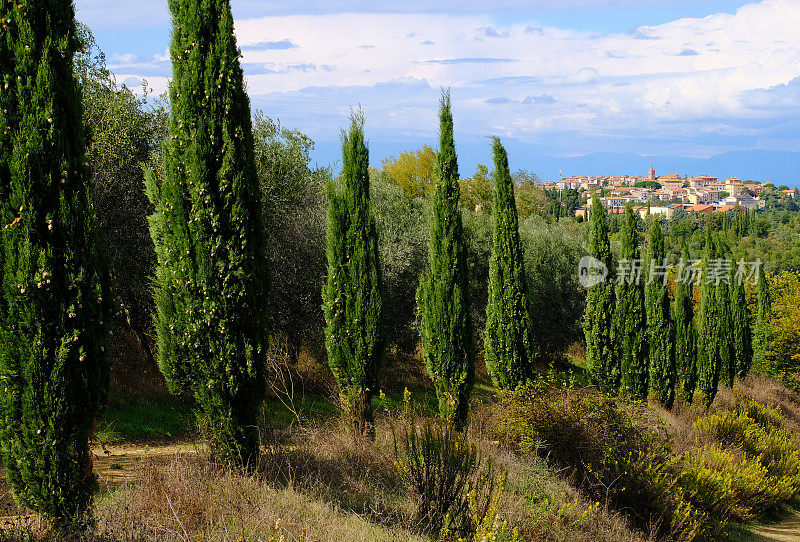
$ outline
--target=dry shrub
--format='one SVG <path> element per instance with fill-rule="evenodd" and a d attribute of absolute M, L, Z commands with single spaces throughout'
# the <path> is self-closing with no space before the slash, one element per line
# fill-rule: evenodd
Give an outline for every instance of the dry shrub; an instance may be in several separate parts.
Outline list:
<path fill-rule="evenodd" d="M 422 532 L 438 538 L 443 531 L 461 538 L 475 532 L 486 516 L 492 499 L 499 500 L 503 495 L 496 495 L 495 483 L 502 487 L 506 476 L 496 478 L 490 462 L 485 462 L 479 454 L 477 446 L 471 442 L 467 435 L 458 431 L 449 423 L 426 421 L 419 427 L 414 423 L 400 432 L 394 443 L 398 476 L 408 488 L 415 507 L 414 526 Z"/>

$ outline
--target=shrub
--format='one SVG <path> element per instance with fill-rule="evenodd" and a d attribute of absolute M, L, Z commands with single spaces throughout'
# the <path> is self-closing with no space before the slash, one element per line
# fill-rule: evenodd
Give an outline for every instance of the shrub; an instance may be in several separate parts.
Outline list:
<path fill-rule="evenodd" d="M 479 455 L 476 446 L 469 441 L 466 435 L 455 430 L 452 424 L 441 422 L 435 423 L 427 420 L 419 430 L 413 423 L 402 433 L 400 443 L 395 439 L 396 468 L 401 481 L 409 488 L 415 508 L 414 522 L 418 530 L 431 536 L 446 535 L 464 536 L 474 532 L 485 520 L 493 524 L 495 519 L 489 511 L 493 502 L 495 507 L 499 495 L 495 494 L 498 487 L 503 487 L 494 476 L 491 463 L 484 464 Z"/>
<path fill-rule="evenodd" d="M 716 445 L 690 451 L 686 454 L 678 481 L 690 500 L 697 506 L 706 510 L 718 519 L 722 527 L 730 517 L 743 521 L 753 520 L 765 511 L 774 507 L 775 503 L 780 501 L 785 488 L 782 484 L 774 484 L 766 469 L 758 460 L 745 458 L 738 459 L 730 452 Z"/>
<path fill-rule="evenodd" d="M 473 490 L 468 495 L 468 499 L 470 514 L 470 521 L 475 527 L 473 542 L 516 542 L 520 540 L 519 529 L 515 526 L 509 525 L 508 521 L 503 519 L 500 510 L 506 479 L 505 475 L 498 475 L 494 489 L 489 497 L 488 504 L 483 511 L 478 500 L 478 494 Z"/>
<path fill-rule="evenodd" d="M 523 453 L 537 453 L 573 477 L 575 483 L 592 498 L 603 501 L 624 512 L 637 527 L 657 535 L 683 540 L 690 540 L 710 534 L 714 527 L 707 516 L 686 499 L 675 477 L 671 444 L 660 425 L 646 417 L 646 407 L 639 404 L 627 404 L 589 388 L 580 390 L 559 389 L 547 382 L 541 382 L 502 395 L 497 411 L 501 416 L 496 427 L 503 440 Z"/>
<path fill-rule="evenodd" d="M 800 493 L 800 449 L 794 439 L 793 433 L 784 427 L 783 416 L 777 408 L 761 404 L 750 398 L 736 410 L 710 415 L 696 421 L 694 425 L 698 440 L 710 440 L 714 443 L 685 454 L 681 483 L 692 496 L 693 501 L 721 516 L 723 520 L 728 516 L 744 521 L 760 517 L 788 502 Z"/>

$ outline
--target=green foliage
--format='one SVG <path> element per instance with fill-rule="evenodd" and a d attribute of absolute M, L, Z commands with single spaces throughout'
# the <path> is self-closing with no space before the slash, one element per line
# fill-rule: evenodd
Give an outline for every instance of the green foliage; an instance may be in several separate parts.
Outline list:
<path fill-rule="evenodd" d="M 507 154 L 499 139 L 494 139 L 495 180 L 493 214 L 493 249 L 490 259 L 487 313 L 485 336 L 485 360 L 488 372 L 496 386 L 505 389 L 513 389 L 523 383 L 531 375 L 533 356 L 531 336 L 531 323 L 527 305 L 527 296 L 525 274 L 514 195 L 513 183 L 509 171 Z"/>
<path fill-rule="evenodd" d="M 478 452 L 477 446 L 469 441 L 468 437 L 446 422 L 432 423 L 427 419 L 419 430 L 413 423 L 402 432 L 399 445 L 396 436 L 394 444 L 396 458 L 395 465 L 400 479 L 409 488 L 415 509 L 414 523 L 420 532 L 437 537 L 441 535 L 464 536 L 477 530 L 488 515 L 489 509 L 496 492 L 495 484 L 504 478 L 495 479 L 491 464 L 484 464 Z"/>
<path fill-rule="evenodd" d="M 515 186 L 516 204 L 520 221 L 524 221 L 529 217 L 535 214 L 540 214 L 543 210 L 546 201 L 546 197 L 542 188 L 537 184 L 541 182 L 536 174 L 525 170 L 519 170 L 513 174 L 513 178 Z"/>
<path fill-rule="evenodd" d="M 264 391 L 263 375 L 267 338 L 267 273 L 259 187 L 255 168 L 250 110 L 236 45 L 229 1 L 219 0 L 203 5 L 184 0 L 170 1 L 174 30 L 170 49 L 174 76 L 170 85 L 170 138 L 164 146 L 164 179 L 160 182 L 152 171 L 146 177 L 147 194 L 156 209 L 149 222 L 158 260 L 155 278 L 156 326 L 160 367 L 173 391 L 193 395 L 202 429 L 208 436 L 213 454 L 221 460 L 248 464 L 258 452 L 259 441 L 255 423 Z"/>
<path fill-rule="evenodd" d="M 316 356 L 324 355 L 324 321 L 321 308 L 321 285 L 325 275 L 325 205 L 324 182 L 331 177 L 328 169 L 312 169 L 309 165 L 314 144 L 309 137 L 295 130 L 291 130 L 257 112 L 253 120 L 254 150 L 256 170 L 262 195 L 262 211 L 268 258 L 271 264 L 272 277 L 269 304 L 270 329 L 285 336 L 292 361 L 296 363 L 303 345 Z"/>
<path fill-rule="evenodd" d="M 656 181 L 649 180 L 645 181 L 639 181 L 634 184 L 634 187 L 647 188 L 655 189 L 657 190 L 662 188 L 662 185 Z"/>
<path fill-rule="evenodd" d="M 445 93 L 440 104 L 440 145 L 436 165 L 436 187 L 432 204 L 429 261 L 421 277 L 417 296 L 420 324 L 420 335 L 424 362 L 436 389 L 440 414 L 444 419 L 452 419 L 459 428 L 466 422 L 469 401 L 474 379 L 474 352 L 470 306 L 467 252 L 459 203 L 460 193 L 457 162 L 453 137 L 453 123 L 449 93 Z"/>
<path fill-rule="evenodd" d="M 531 331 L 533 350 L 539 355 L 554 358 L 564 354 L 571 344 L 584 338 L 580 324 L 586 304 L 586 291 L 579 282 L 576 270 L 585 251 L 587 228 L 572 221 L 550 222 L 538 215 L 533 215 L 520 223 L 519 229 L 524 255 L 524 267 L 527 279 L 528 305 L 532 324 Z M 613 284 L 608 287 L 613 293 Z"/>
<path fill-rule="evenodd" d="M 649 342 L 650 374 L 650 387 L 652 392 L 663 406 L 671 409 L 675 396 L 676 374 L 674 343 L 675 339 L 674 325 L 671 319 L 669 297 L 666 282 L 666 275 L 657 277 L 654 266 L 663 266 L 665 262 L 664 239 L 660 224 L 656 221 L 650 229 L 648 254 L 650 263 L 648 282 L 645 289 L 647 336 Z"/>
<path fill-rule="evenodd" d="M 676 285 L 675 296 L 672 309 L 672 318 L 675 328 L 675 360 L 677 371 L 677 381 L 681 386 L 683 398 L 691 404 L 697 383 L 697 331 L 694 319 L 694 309 L 692 301 L 693 282 L 685 280 L 679 280 Z M 684 245 L 683 252 L 683 260 L 685 265 L 689 265 L 689 255 L 688 250 Z"/>
<path fill-rule="evenodd" d="M 643 400 L 647 398 L 649 381 L 646 321 L 642 281 L 633 273 L 633 265 L 639 260 L 638 233 L 636 229 L 636 218 L 629 204 L 625 210 L 625 216 L 620 233 L 622 245 L 619 263 L 628 265 L 629 271 L 625 277 L 618 277 L 616 289 L 616 301 L 614 315 L 614 330 L 620 363 L 622 389 L 636 398 Z"/>
<path fill-rule="evenodd" d="M 323 307 L 326 323 L 325 333 L 329 364 L 338 384 L 341 404 L 345 415 L 358 433 L 374 434 L 371 400 L 376 391 L 384 346 L 383 309 L 383 284 L 378 251 L 378 237 L 370 200 L 368 150 L 363 135 L 363 117 L 358 114 L 352 116 L 350 130 L 342 133 L 343 168 L 341 183 L 329 182 L 328 187 L 328 207 L 326 241 L 328 272 L 322 291 Z"/>
<path fill-rule="evenodd" d="M 750 322 L 750 315 L 747 306 L 744 277 L 734 277 L 730 289 L 730 315 L 731 335 L 733 347 L 731 353 L 731 371 L 737 378 L 743 378 L 749 373 L 752 363 L 753 356 L 752 333 Z"/>
<path fill-rule="evenodd" d="M 149 331 L 153 306 L 150 281 L 155 265 L 155 255 L 149 233 L 147 218 L 151 211 L 150 204 L 142 188 L 144 181 L 142 164 L 155 165 L 163 140 L 168 136 L 168 115 L 163 101 L 150 99 L 145 89 L 143 97 L 139 97 L 128 87 L 118 85 L 105 67 L 104 55 L 97 48 L 88 27 L 78 25 L 85 44 L 75 61 L 78 79 L 81 83 L 84 123 L 89 137 L 86 152 L 87 164 L 92 174 L 92 200 L 97 219 L 98 240 L 105 254 L 109 256 L 113 275 L 112 284 L 116 300 L 120 302 L 125 312 L 127 323 L 146 345 L 145 334 Z"/>
<path fill-rule="evenodd" d="M 427 205 L 425 200 L 409 196 L 390 178 L 384 172 L 372 170 L 370 180 L 372 204 L 379 236 L 379 253 L 385 287 L 384 314 L 387 336 L 396 347 L 408 354 L 415 356 L 419 342 L 419 333 L 417 327 L 417 310 L 415 298 L 420 276 L 427 262 L 429 226 L 427 220 Z"/>
<path fill-rule="evenodd" d="M 96 245 L 97 224 L 91 202 L 90 175 L 85 163 L 85 144 L 79 86 L 73 72 L 73 55 L 82 47 L 71 2 L 21 0 L 0 6 L 0 18 L 4 20 L 0 52 L 0 222 L 0 266 L 2 270 L 0 301 L 0 453 L 14 498 L 62 528 L 83 519 L 96 485 L 88 442 L 93 421 L 107 393 L 108 369 L 104 353 L 104 318 L 110 316 L 109 277 Z"/>
<path fill-rule="evenodd" d="M 613 390 L 618 388 L 621 376 L 615 343 L 614 324 L 615 291 L 613 281 L 606 280 L 589 288 L 586 297 L 586 306 L 583 319 L 583 328 L 586 340 L 586 356 L 587 362 L 595 378 L 604 388 Z M 589 255 L 604 264 L 610 273 L 613 267 L 613 262 L 609 239 L 609 228 L 606 210 L 601 204 L 597 194 L 593 192 L 590 219 L 590 232 Z"/>
<path fill-rule="evenodd" d="M 765 356 L 765 364 L 770 372 L 796 389 L 800 386 L 800 328 L 800 273 L 791 273 L 787 272 L 776 276 L 772 287 L 773 301 L 771 307 L 769 326 L 769 333 L 770 341 Z"/>
<path fill-rule="evenodd" d="M 770 321 L 772 314 L 772 302 L 769 283 L 762 264 L 759 268 L 757 291 L 757 304 L 755 321 L 752 332 L 753 354 L 752 365 L 756 370 L 764 372 L 766 368 L 765 365 L 765 355 L 770 346 L 772 339 Z"/>
<path fill-rule="evenodd" d="M 731 283 L 734 279 L 734 270 L 732 267 L 727 276 L 719 280 L 715 288 L 715 301 L 717 306 L 716 333 L 715 337 L 720 359 L 720 377 L 727 387 L 732 387 L 736 373 L 736 365 L 733 320 L 731 289 Z M 729 248 L 720 235 L 715 242 L 717 249 L 717 260 L 731 262 L 731 257 Z"/>
<path fill-rule="evenodd" d="M 710 229 L 706 233 L 706 244 L 703 265 L 703 273 L 700 305 L 697 318 L 698 340 L 697 364 L 698 380 L 698 388 L 703 394 L 703 402 L 706 407 L 710 406 L 716 395 L 720 376 L 721 358 L 718 345 L 720 308 L 716 300 L 717 285 L 714 281 L 709 280 L 708 273 L 711 263 L 718 255 Z"/>
<path fill-rule="evenodd" d="M 489 173 L 489 168 L 483 164 L 477 164 L 475 172 L 472 177 L 459 180 L 460 188 L 460 200 L 461 204 L 465 209 L 479 213 L 483 213 L 488 212 L 491 208 L 493 194 L 492 183 Z"/>

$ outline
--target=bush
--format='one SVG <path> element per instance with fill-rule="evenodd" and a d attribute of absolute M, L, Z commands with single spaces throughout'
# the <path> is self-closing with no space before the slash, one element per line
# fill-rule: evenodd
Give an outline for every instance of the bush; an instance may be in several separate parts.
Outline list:
<path fill-rule="evenodd" d="M 756 460 L 746 458 L 738 459 L 730 452 L 714 445 L 687 452 L 679 478 L 679 483 L 692 503 L 718 518 L 720 525 L 724 526 L 729 517 L 744 521 L 753 520 L 780 501 L 785 488 L 778 484 L 774 484 L 765 467 Z"/>
<path fill-rule="evenodd" d="M 735 410 L 707 416 L 696 421 L 694 427 L 699 441 L 710 441 L 714 443 L 684 454 L 681 484 L 696 504 L 715 512 L 724 522 L 729 516 L 744 522 L 758 518 L 792 500 L 800 493 L 800 450 L 791 431 L 785 428 L 783 416 L 778 409 L 757 402 L 751 398 Z"/>
<path fill-rule="evenodd" d="M 658 536 L 667 536 L 679 540 L 689 540 L 709 535 L 715 528 L 707 516 L 687 500 L 675 476 L 671 444 L 660 424 L 648 418 L 646 406 L 636 403 L 628 404 L 590 388 L 578 390 L 562 389 L 543 381 L 519 390 L 503 394 L 496 411 L 499 416 L 497 431 L 505 442 L 523 453 L 536 453 L 573 477 L 574 483 L 592 498 L 614 506 L 627 515 L 637 527 Z"/>
<path fill-rule="evenodd" d="M 414 522 L 418 530 L 430 536 L 450 535 L 462 537 L 474 532 L 486 521 L 494 525 L 495 518 L 490 512 L 490 505 L 498 503 L 497 487 L 502 487 L 502 478 L 496 480 L 491 464 L 482 461 L 474 444 L 470 443 L 466 435 L 458 432 L 449 423 L 426 420 L 419 430 L 413 423 L 402 433 L 400 444 L 395 437 L 396 468 L 401 481 L 409 488 L 415 508 Z"/>

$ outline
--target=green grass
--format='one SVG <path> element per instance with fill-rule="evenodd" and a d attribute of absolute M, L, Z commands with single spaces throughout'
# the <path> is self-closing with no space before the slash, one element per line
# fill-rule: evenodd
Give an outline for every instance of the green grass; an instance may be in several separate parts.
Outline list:
<path fill-rule="evenodd" d="M 298 414 L 302 423 L 313 421 L 323 421 L 337 414 L 337 408 L 322 394 L 304 394 L 299 397 L 295 397 L 292 401 L 285 404 L 276 397 L 266 397 L 264 405 L 264 415 L 269 425 L 281 428 L 285 428 L 297 423 L 294 411 Z"/>
<path fill-rule="evenodd" d="M 150 404 L 128 404 L 111 406 L 103 414 L 98 421 L 97 439 L 104 443 L 111 443 L 123 441 L 129 441 L 178 438 L 191 435 L 194 430 L 194 416 L 189 405 L 178 403 L 154 403 Z"/>
<path fill-rule="evenodd" d="M 296 412 L 303 424 L 314 421 L 323 422 L 339 414 L 337 405 L 333 404 L 327 395 L 321 393 L 297 395 L 290 404 L 285 404 L 276 397 L 267 397 L 264 404 L 264 416 L 268 424 L 274 427 L 285 428 L 297 423 L 297 419 L 292 409 Z M 434 392 L 430 389 L 410 387 L 409 407 L 414 411 L 426 415 L 435 415 L 438 411 L 438 403 Z M 404 392 L 392 392 L 373 397 L 373 406 L 377 412 L 399 412 L 405 409 Z"/>

